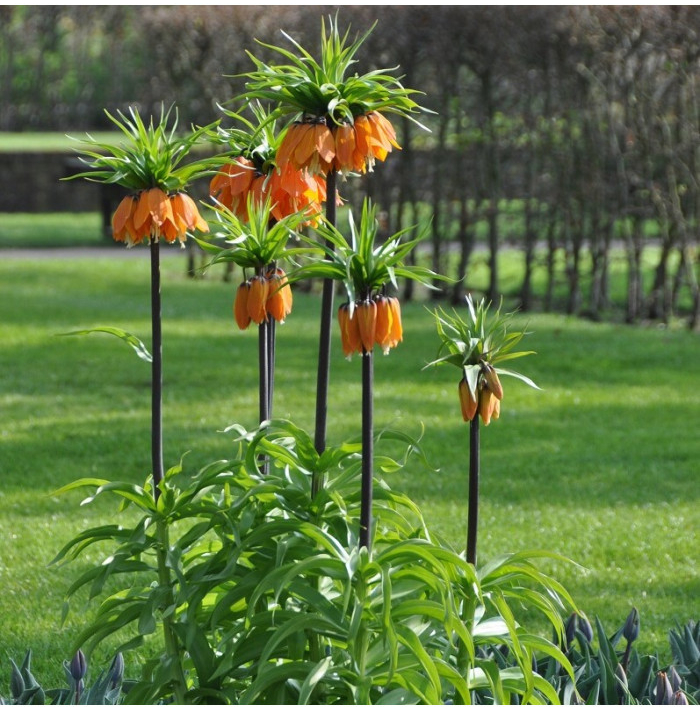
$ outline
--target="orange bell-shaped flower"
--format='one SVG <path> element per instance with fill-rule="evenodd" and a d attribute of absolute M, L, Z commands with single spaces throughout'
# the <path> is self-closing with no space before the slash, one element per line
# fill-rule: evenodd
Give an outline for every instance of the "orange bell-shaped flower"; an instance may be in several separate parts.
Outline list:
<path fill-rule="evenodd" d="M 473 397 L 465 377 L 459 382 L 459 395 L 462 414 L 464 421 L 467 422 L 472 421 L 477 412 L 478 404 L 477 400 Z"/>
<path fill-rule="evenodd" d="M 499 401 L 503 399 L 503 389 L 497 373 L 491 364 L 485 363 L 482 368 L 484 382 L 488 388 Z"/>
<path fill-rule="evenodd" d="M 394 317 L 389 299 L 385 296 L 380 296 L 376 301 L 376 312 L 375 343 L 380 346 L 385 354 L 388 354 L 389 350 L 397 344 L 392 335 L 393 329 L 393 321 Z"/>
<path fill-rule="evenodd" d="M 235 320 L 239 329 L 244 330 L 250 325 L 251 319 L 248 309 L 248 299 L 250 288 L 249 282 L 244 282 L 239 285 L 234 302 L 233 310 Z"/>
<path fill-rule="evenodd" d="M 292 307 L 292 292 L 286 274 L 281 268 L 277 268 L 273 274 L 268 277 L 269 289 L 269 294 L 266 305 L 267 312 L 278 322 L 283 323 L 291 311 Z"/>
<path fill-rule="evenodd" d="M 324 121 L 295 123 L 288 128 L 277 153 L 276 161 L 281 169 L 289 162 L 295 168 L 300 170 L 306 168 L 312 172 L 325 174 L 330 170 L 335 154 L 335 144 L 332 133 Z"/>
<path fill-rule="evenodd" d="M 126 243 L 128 248 L 140 242 L 136 233 L 133 222 L 133 215 L 138 203 L 135 197 L 128 195 L 122 199 L 115 212 L 112 218 L 112 230 L 113 238 L 117 241 Z"/>
<path fill-rule="evenodd" d="M 403 334 L 401 312 L 400 301 L 395 296 L 390 296 L 387 298 L 391 315 L 391 338 L 390 336 L 391 347 L 394 347 L 403 340 Z"/>
<path fill-rule="evenodd" d="M 343 124 L 334 127 L 333 132 L 335 143 L 335 157 L 333 163 L 334 170 L 342 171 L 365 171 L 365 161 L 363 156 L 356 152 L 356 135 L 354 126 L 349 124 Z"/>
<path fill-rule="evenodd" d="M 338 308 L 338 318 L 341 335 L 341 343 L 344 354 L 349 359 L 353 354 L 362 352 L 362 343 L 359 331 L 359 322 L 356 309 L 351 319 L 350 315 L 349 304 L 345 303 Z"/>
<path fill-rule="evenodd" d="M 258 276 L 254 276 L 250 281 L 250 288 L 247 301 L 247 311 L 252 321 L 259 325 L 267 319 L 267 313 L 266 306 L 269 290 L 269 286 L 268 282 L 264 277 Z"/>
<path fill-rule="evenodd" d="M 375 340 L 377 315 L 377 307 L 375 302 L 371 300 L 365 300 L 357 305 L 355 311 L 355 315 L 358 319 L 358 325 L 360 337 L 364 351 L 368 353 L 372 351 Z"/>
<path fill-rule="evenodd" d="M 488 426 L 492 418 L 497 418 L 500 414 L 500 406 L 495 417 L 494 413 L 498 400 L 488 388 L 484 387 L 479 393 L 479 414 L 485 426 Z"/>

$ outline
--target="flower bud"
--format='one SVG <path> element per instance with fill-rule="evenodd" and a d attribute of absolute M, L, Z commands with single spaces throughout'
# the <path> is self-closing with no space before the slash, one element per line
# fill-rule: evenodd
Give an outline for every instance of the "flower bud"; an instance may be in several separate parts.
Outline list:
<path fill-rule="evenodd" d="M 485 426 L 488 426 L 493 416 L 496 405 L 498 401 L 489 388 L 483 388 L 479 393 L 479 414 Z M 500 407 L 496 417 L 497 419 L 500 412 Z"/>
<path fill-rule="evenodd" d="M 259 276 L 254 276 L 250 281 L 250 288 L 247 301 L 247 311 L 252 321 L 259 325 L 267 319 L 267 315 L 266 304 L 268 296 L 269 288 L 267 280 Z"/>
<path fill-rule="evenodd" d="M 108 672 L 109 682 L 110 687 L 113 689 L 120 685 L 122 681 L 124 672 L 124 659 L 122 654 L 120 651 L 114 658 Z"/>
<path fill-rule="evenodd" d="M 395 297 L 391 296 L 387 298 L 392 316 L 391 337 L 392 345 L 390 346 L 394 347 L 403 340 L 403 334 L 400 301 Z"/>
<path fill-rule="evenodd" d="M 670 683 L 665 672 L 659 672 L 657 675 L 657 680 L 655 692 L 654 703 L 656 705 L 667 705 L 672 703 L 674 698 L 674 694 Z"/>
<path fill-rule="evenodd" d="M 623 637 L 627 640 L 628 643 L 633 643 L 638 637 L 640 629 L 640 620 L 638 610 L 633 607 L 626 620 L 622 633 Z"/>
<path fill-rule="evenodd" d="M 376 309 L 377 311 L 375 333 L 375 343 L 380 346 L 384 354 L 388 354 L 390 348 L 393 347 L 391 337 L 393 316 L 390 308 L 388 298 L 381 296 L 376 299 Z"/>
<path fill-rule="evenodd" d="M 269 296 L 266 304 L 267 312 L 278 322 L 283 323 L 291 311 L 292 303 L 292 298 L 291 289 L 288 283 L 286 275 L 282 269 L 277 269 L 275 273 L 268 278 L 269 288 Z"/>
<path fill-rule="evenodd" d="M 235 320 L 239 329 L 246 330 L 252 320 L 248 312 L 248 298 L 250 287 L 247 281 L 240 284 L 237 290 L 233 308 Z"/>
<path fill-rule="evenodd" d="M 482 368 L 483 376 L 486 386 L 500 402 L 503 397 L 503 390 L 498 375 L 493 366 L 485 362 Z"/>
<path fill-rule="evenodd" d="M 341 344 L 345 356 L 349 358 L 355 353 L 362 353 L 362 345 L 359 333 L 358 320 L 355 312 L 352 318 L 350 316 L 349 304 L 345 303 L 338 308 L 338 319 L 341 335 Z"/>
<path fill-rule="evenodd" d="M 593 638 L 593 629 L 588 619 L 585 615 L 578 615 L 578 628 L 588 642 L 592 642 Z"/>
<path fill-rule="evenodd" d="M 76 682 L 80 682 L 85 676 L 87 669 L 87 662 L 82 650 L 78 649 L 78 650 L 72 659 L 69 666 L 69 670 L 72 677 Z"/>
<path fill-rule="evenodd" d="M 355 315 L 358 319 L 359 333 L 364 351 L 368 353 L 372 351 L 375 339 L 377 314 L 377 307 L 375 302 L 371 300 L 365 300 L 356 307 Z"/>
<path fill-rule="evenodd" d="M 672 703 L 674 705 L 689 705 L 689 702 L 684 692 L 679 690 L 674 693 Z"/>
<path fill-rule="evenodd" d="M 668 676 L 673 692 L 677 692 L 681 689 L 682 681 L 679 675 L 674 666 L 670 666 L 668 670 Z"/>
<path fill-rule="evenodd" d="M 476 414 L 478 405 L 477 401 L 473 396 L 469 388 L 466 378 L 463 378 L 459 383 L 459 387 L 458 389 L 463 420 L 467 422 L 472 420 Z"/>

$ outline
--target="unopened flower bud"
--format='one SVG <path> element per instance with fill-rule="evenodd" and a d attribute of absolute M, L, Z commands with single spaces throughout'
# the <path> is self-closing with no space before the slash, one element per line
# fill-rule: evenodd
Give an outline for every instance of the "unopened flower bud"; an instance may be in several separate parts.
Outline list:
<path fill-rule="evenodd" d="M 355 311 L 355 315 L 358 319 L 359 333 L 362 345 L 365 353 L 372 352 L 375 340 L 377 312 L 377 307 L 375 302 L 368 299 L 358 304 Z"/>
<path fill-rule="evenodd" d="M 250 287 L 248 282 L 242 282 L 237 290 L 233 310 L 235 320 L 239 329 L 244 330 L 250 325 L 251 318 L 248 312 L 248 298 Z"/>
<path fill-rule="evenodd" d="M 655 705 L 667 705 L 672 704 L 674 698 L 674 694 L 666 673 L 660 671 L 657 675 L 657 679 L 654 702 Z"/>
<path fill-rule="evenodd" d="M 498 375 L 492 365 L 485 363 L 482 368 L 484 381 L 487 387 L 499 401 L 503 399 L 503 389 L 499 379 Z"/>
<path fill-rule="evenodd" d="M 628 643 L 632 643 L 638 638 L 640 627 L 640 620 L 638 610 L 633 607 L 626 620 L 622 633 L 623 637 L 627 640 Z"/>
<path fill-rule="evenodd" d="M 578 628 L 583 635 L 589 643 L 593 641 L 593 629 L 590 622 L 585 615 L 579 615 L 578 618 Z"/>
<path fill-rule="evenodd" d="M 69 666 L 69 670 L 72 677 L 76 682 L 80 682 L 85 676 L 87 669 L 87 664 L 86 659 L 81 649 L 78 650 L 72 659 Z"/>
<path fill-rule="evenodd" d="M 478 405 L 477 400 L 473 396 L 470 390 L 466 379 L 462 378 L 458 388 L 462 415 L 465 422 L 471 421 L 476 414 Z"/>
<path fill-rule="evenodd" d="M 121 684 L 124 672 L 124 659 L 121 652 L 115 656 L 109 669 L 109 683 L 111 688 L 115 688 Z"/>
<path fill-rule="evenodd" d="M 682 681 L 679 675 L 674 666 L 670 666 L 668 670 L 668 675 L 669 681 L 674 692 L 678 692 L 681 688 Z"/>
<path fill-rule="evenodd" d="M 689 701 L 688 701 L 687 697 L 683 691 L 680 690 L 674 693 L 673 698 L 672 705 L 689 705 Z"/>

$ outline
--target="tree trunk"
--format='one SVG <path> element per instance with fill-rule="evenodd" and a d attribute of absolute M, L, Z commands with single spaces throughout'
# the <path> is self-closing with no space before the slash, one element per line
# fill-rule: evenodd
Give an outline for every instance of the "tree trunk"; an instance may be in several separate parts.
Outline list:
<path fill-rule="evenodd" d="M 452 304 L 458 305 L 463 303 L 466 291 L 466 285 L 465 281 L 468 264 L 474 247 L 474 235 L 470 225 L 468 202 L 467 196 L 462 194 L 460 202 L 460 211 L 458 240 L 460 248 L 460 258 L 457 270 L 456 279 L 452 294 Z"/>

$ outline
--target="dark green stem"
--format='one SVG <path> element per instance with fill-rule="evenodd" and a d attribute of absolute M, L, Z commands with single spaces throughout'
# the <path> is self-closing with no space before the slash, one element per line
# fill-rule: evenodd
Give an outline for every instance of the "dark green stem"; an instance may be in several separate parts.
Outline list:
<path fill-rule="evenodd" d="M 270 404 L 269 378 L 270 374 L 269 355 L 269 330 L 268 321 L 263 321 L 258 327 L 259 370 L 259 420 L 261 424 L 265 421 L 269 420 Z M 262 458 L 260 461 L 261 474 L 267 474 L 269 469 L 269 465 L 266 458 Z"/>
<path fill-rule="evenodd" d="M 476 565 L 476 557 L 478 522 L 479 488 L 480 449 L 479 430 L 479 419 L 478 412 L 470 422 L 470 444 L 469 467 L 469 490 L 468 513 L 468 525 L 466 559 L 469 563 Z"/>
<path fill-rule="evenodd" d="M 319 355 L 317 377 L 316 402 L 315 443 L 316 451 L 320 454 L 326 449 L 328 396 L 330 373 L 331 329 L 333 313 L 334 281 L 330 279 L 324 279 L 323 286 L 319 346 Z M 326 219 L 330 225 L 335 226 L 337 220 L 336 205 L 336 171 L 330 171 L 326 179 L 327 194 L 326 209 Z M 322 482 L 316 475 L 312 482 L 312 496 L 316 494 L 320 488 Z M 331 247 L 332 243 L 326 242 Z"/>
<path fill-rule="evenodd" d="M 373 497 L 373 358 L 372 351 L 364 351 L 362 357 L 362 474 L 359 546 L 371 550 L 372 505 Z"/>
<path fill-rule="evenodd" d="M 268 371 L 268 395 L 267 416 L 268 420 L 272 418 L 273 412 L 273 399 L 274 391 L 275 369 L 276 330 L 276 321 L 271 316 L 267 322 L 268 330 L 267 341 Z"/>
<path fill-rule="evenodd" d="M 152 327 L 152 418 L 151 433 L 152 469 L 154 492 L 154 497 L 157 501 L 160 493 L 159 485 L 164 476 L 162 437 L 162 346 L 159 244 L 158 239 L 152 236 L 150 242 L 151 272 L 151 305 Z"/>

